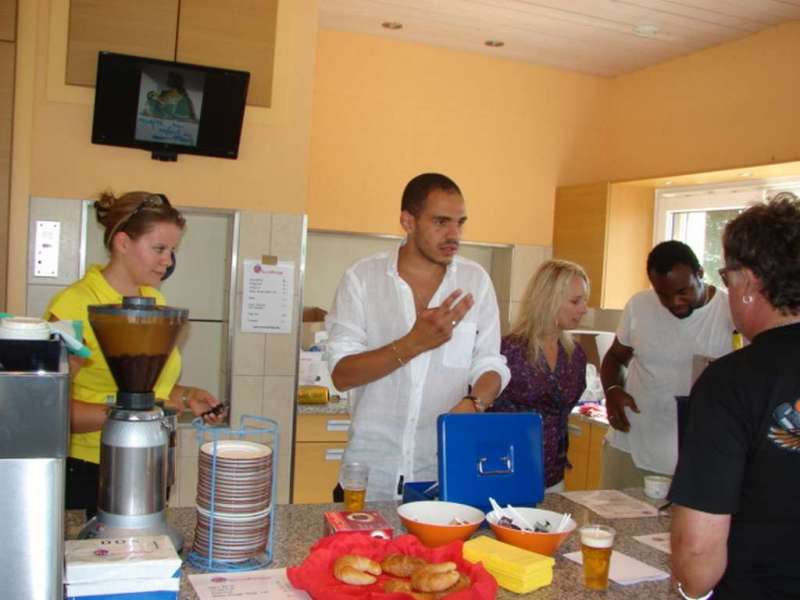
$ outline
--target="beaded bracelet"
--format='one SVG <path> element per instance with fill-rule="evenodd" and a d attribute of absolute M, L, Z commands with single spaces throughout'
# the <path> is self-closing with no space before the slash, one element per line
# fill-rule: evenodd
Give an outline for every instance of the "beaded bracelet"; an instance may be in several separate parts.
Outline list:
<path fill-rule="evenodd" d="M 402 358 L 395 344 L 395 341 L 390 342 L 390 346 L 400 367 L 404 366 L 406 362 Z"/>

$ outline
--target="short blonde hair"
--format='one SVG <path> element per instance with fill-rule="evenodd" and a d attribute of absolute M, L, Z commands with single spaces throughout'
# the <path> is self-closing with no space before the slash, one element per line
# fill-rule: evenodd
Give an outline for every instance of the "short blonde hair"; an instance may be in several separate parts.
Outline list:
<path fill-rule="evenodd" d="M 578 264 L 563 260 L 549 260 L 541 265 L 528 283 L 519 313 L 511 329 L 511 335 L 527 342 L 529 360 L 534 364 L 542 353 L 545 338 L 556 333 L 569 357 L 573 353 L 575 345 L 571 335 L 557 326 L 557 315 L 568 294 L 570 284 L 574 276 L 580 277 L 586 283 L 588 295 L 590 282 L 585 270 Z"/>

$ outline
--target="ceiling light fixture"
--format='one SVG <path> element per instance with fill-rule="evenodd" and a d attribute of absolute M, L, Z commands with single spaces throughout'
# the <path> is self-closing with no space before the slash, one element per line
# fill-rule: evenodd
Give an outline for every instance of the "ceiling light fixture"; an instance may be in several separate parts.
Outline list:
<path fill-rule="evenodd" d="M 740 172 L 740 177 L 748 177 L 752 176 L 752 173 L 750 172 L 742 172 L 741 174 Z"/>
<path fill-rule="evenodd" d="M 381 23 L 381 26 L 386 29 L 393 30 L 398 30 L 403 28 L 403 25 L 401 23 L 392 21 L 386 21 Z"/>
<path fill-rule="evenodd" d="M 668 185 L 666 186 L 672 185 L 673 181 L 672 180 L 668 180 L 664 182 L 664 185 Z"/>
<path fill-rule="evenodd" d="M 643 37 L 652 37 L 660 32 L 660 28 L 658 25 L 650 24 L 641 24 L 637 25 L 633 28 L 633 32 L 637 35 Z"/>
<path fill-rule="evenodd" d="M 486 46 L 490 47 L 495 48 L 503 47 L 505 45 L 503 41 L 497 40 L 487 40 L 484 42 Z"/>

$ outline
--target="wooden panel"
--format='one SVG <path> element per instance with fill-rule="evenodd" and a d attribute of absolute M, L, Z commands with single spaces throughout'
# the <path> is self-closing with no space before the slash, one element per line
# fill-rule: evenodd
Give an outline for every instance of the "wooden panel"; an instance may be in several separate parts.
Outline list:
<path fill-rule="evenodd" d="M 613 183 L 610 187 L 607 232 L 605 279 L 601 304 L 602 308 L 615 309 L 623 309 L 626 302 L 633 294 L 649 287 L 646 271 L 647 256 L 652 246 L 654 211 L 654 192 L 652 188 Z"/>
<path fill-rule="evenodd" d="M 16 20 L 17 0 L 0 0 L 0 40 L 7 41 L 15 41 L 16 37 Z"/>
<path fill-rule="evenodd" d="M 179 7 L 179 0 L 140 0 L 134 3 L 127 0 L 70 0 L 70 12 L 66 84 L 94 86 L 96 78 L 97 54 L 102 50 L 168 60 L 175 60 L 176 35 Z"/>
<path fill-rule="evenodd" d="M 604 260 L 608 183 L 595 184 L 563 187 L 557 189 L 555 205 L 553 245 L 553 257 L 573 261 L 583 266 L 591 280 L 591 292 L 588 304 L 593 307 L 600 307 L 604 270 Z"/>
<path fill-rule="evenodd" d="M 293 503 L 330 503 L 332 499 L 332 492 L 337 483 L 341 457 L 340 451 L 344 450 L 345 444 L 315 443 L 307 442 L 295 444 L 295 456 L 292 499 Z"/>
<path fill-rule="evenodd" d="M 340 442 L 347 441 L 347 430 L 350 424 L 349 415 L 345 414 L 338 415 L 322 414 L 299 414 L 297 420 L 297 424 L 295 442 Z"/>
<path fill-rule="evenodd" d="M 11 144 L 13 113 L 15 52 L 15 44 L 10 42 L 0 42 L 0 312 L 6 309 L 6 291 L 8 252 L 8 238 L 10 190 Z"/>
<path fill-rule="evenodd" d="M 592 423 L 589 450 L 589 456 L 586 483 L 586 489 L 590 490 L 599 489 L 602 476 L 603 452 L 604 439 L 608 430 L 608 426 L 600 423 Z"/>
<path fill-rule="evenodd" d="M 591 431 L 591 424 L 575 416 L 571 416 L 568 423 L 569 446 L 568 453 L 568 461 L 573 466 L 565 471 L 565 490 L 581 490 L 586 489 L 589 458 L 589 451 Z"/>
<path fill-rule="evenodd" d="M 251 105 L 271 106 L 277 10 L 278 0 L 229 0 L 223 3 L 216 0 L 182 0 L 181 5 L 177 57 L 178 61 L 250 71 L 251 75 L 247 103 Z"/>

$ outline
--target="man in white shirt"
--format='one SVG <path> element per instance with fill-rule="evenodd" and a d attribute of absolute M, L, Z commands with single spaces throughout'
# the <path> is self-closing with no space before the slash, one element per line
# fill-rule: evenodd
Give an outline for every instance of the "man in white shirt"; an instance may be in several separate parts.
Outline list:
<path fill-rule="evenodd" d="M 601 373 L 610 427 L 604 450 L 601 488 L 618 489 L 641 486 L 643 476 L 652 474 L 673 475 L 677 460 L 678 444 L 677 397 L 688 396 L 692 382 L 693 361 L 695 356 L 715 358 L 731 352 L 733 327 L 726 293 L 703 281 L 703 270 L 690 247 L 678 241 L 666 241 L 655 246 L 648 256 L 647 271 L 652 289 L 635 294 L 626 305 L 613 343 L 603 360 Z M 628 367 L 626 379 L 623 367 Z"/>
<path fill-rule="evenodd" d="M 443 174 L 427 173 L 413 178 L 403 191 L 400 221 L 407 238 L 397 249 L 365 258 L 352 265 L 342 278 L 326 323 L 329 335 L 327 352 L 333 383 L 339 390 L 351 390 L 351 426 L 344 461 L 364 462 L 370 466 L 367 500 L 394 499 L 401 491 L 401 481 L 437 480 L 436 418 L 442 413 L 481 411 L 490 406 L 511 377 L 500 350 L 500 328 L 498 307 L 491 279 L 479 264 L 456 255 L 466 219 L 465 203 L 457 185 Z"/>

